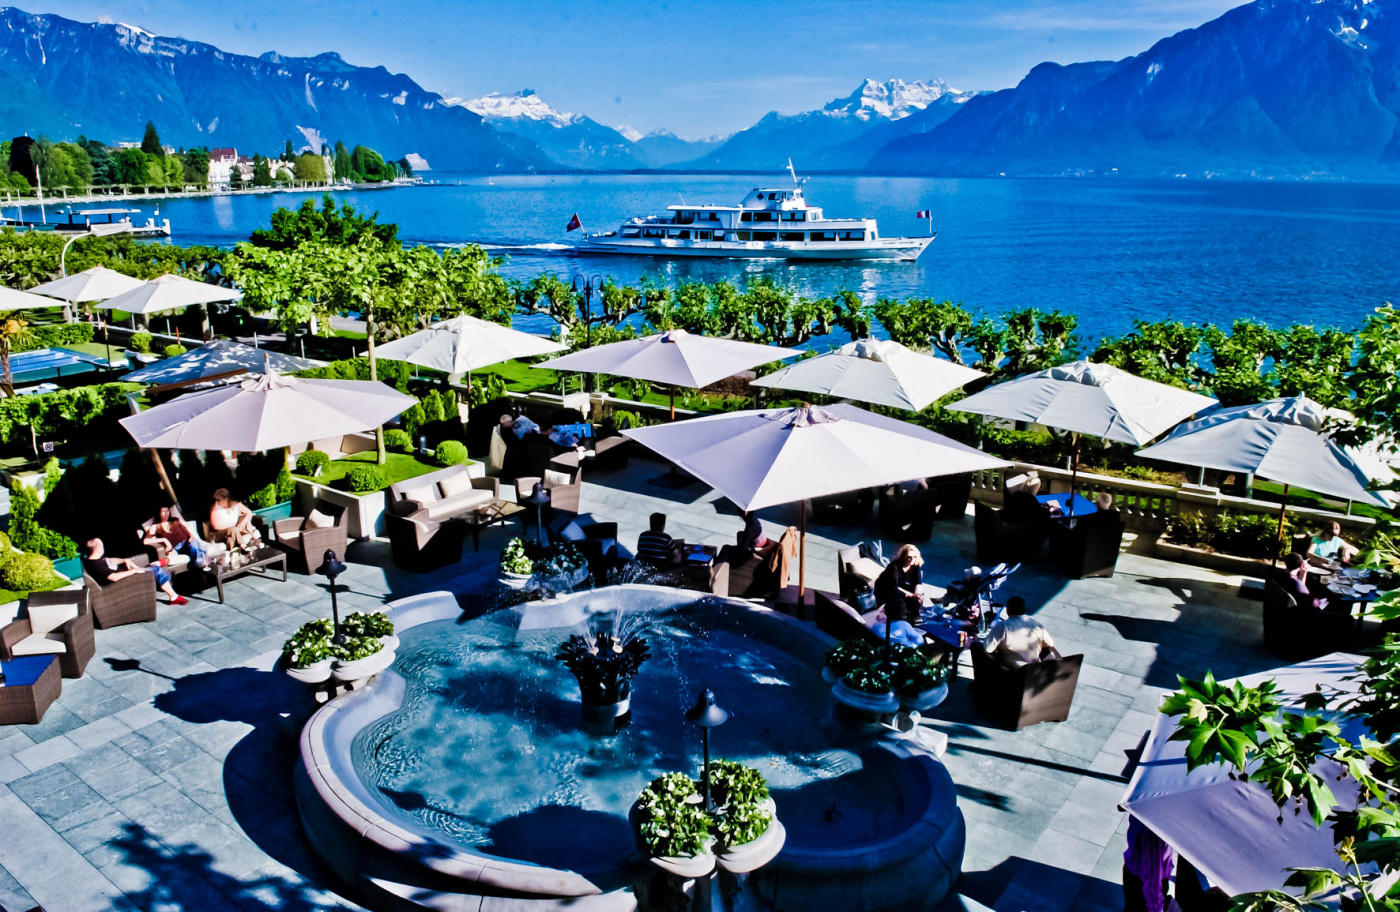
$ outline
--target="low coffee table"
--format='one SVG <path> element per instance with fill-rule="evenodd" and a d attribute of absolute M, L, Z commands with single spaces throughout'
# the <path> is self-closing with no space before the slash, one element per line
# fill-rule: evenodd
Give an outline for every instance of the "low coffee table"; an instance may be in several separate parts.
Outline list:
<path fill-rule="evenodd" d="M 474 551 L 480 551 L 480 532 L 482 528 L 504 523 L 517 514 L 523 512 L 524 506 L 507 501 L 497 500 L 491 503 L 474 509 L 460 517 L 472 531 Z"/>
<path fill-rule="evenodd" d="M 225 603 L 224 582 L 246 573 L 255 572 L 263 576 L 269 575 L 268 571 L 272 566 L 280 565 L 283 581 L 287 581 L 287 552 L 275 547 L 265 546 L 250 555 L 230 555 L 230 561 L 242 556 L 243 562 L 235 566 L 228 565 L 222 562 L 214 564 L 208 572 L 214 577 L 220 604 Z"/>
<path fill-rule="evenodd" d="M 4 675 L 4 681 L 0 685 L 0 724 L 38 724 L 49 707 L 61 694 L 61 675 L 57 657 L 53 655 L 15 657 L 12 661 L 0 663 L 0 669 Z"/>

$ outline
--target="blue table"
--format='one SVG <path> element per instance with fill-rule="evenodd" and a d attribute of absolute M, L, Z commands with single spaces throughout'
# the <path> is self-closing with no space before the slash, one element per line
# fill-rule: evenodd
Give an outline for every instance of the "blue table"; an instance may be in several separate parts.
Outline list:
<path fill-rule="evenodd" d="M 1076 492 L 1073 496 L 1073 517 L 1082 517 L 1098 512 L 1096 504 Z M 1057 501 L 1061 509 L 1061 517 L 1070 517 L 1069 505 L 1071 496 L 1064 494 L 1041 494 L 1035 498 L 1042 504 L 1046 504 L 1052 500 Z"/>
<path fill-rule="evenodd" d="M 0 664 L 5 679 L 0 688 L 0 724 L 36 724 L 41 721 L 45 712 L 61 693 L 61 679 L 57 658 L 53 655 L 18 657 Z"/>

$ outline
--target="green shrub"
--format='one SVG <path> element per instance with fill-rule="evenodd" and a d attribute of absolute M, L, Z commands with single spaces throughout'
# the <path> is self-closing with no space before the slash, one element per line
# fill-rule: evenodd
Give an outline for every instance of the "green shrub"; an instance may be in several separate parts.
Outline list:
<path fill-rule="evenodd" d="M 426 422 L 426 413 L 421 403 L 416 403 L 405 411 L 400 418 L 403 430 L 412 437 L 418 436 L 418 432 Z"/>
<path fill-rule="evenodd" d="M 623 410 L 619 410 L 611 413 L 610 418 L 613 427 L 620 431 L 630 429 L 636 428 L 640 426 L 640 420 L 637 414 L 631 411 Z"/>
<path fill-rule="evenodd" d="M 15 554 L 0 567 L 0 575 L 3 579 L 4 587 L 12 591 L 26 592 L 44 588 L 54 580 L 54 572 L 52 562 L 41 554 L 31 553 Z"/>
<path fill-rule="evenodd" d="M 386 468 L 382 466 L 369 464 L 356 466 L 350 470 L 346 477 L 349 490 L 355 493 L 369 493 L 383 489 L 388 483 L 388 474 Z"/>
<path fill-rule="evenodd" d="M 165 346 L 164 351 L 165 358 L 173 358 L 185 354 L 188 350 L 182 345 L 174 343 Z"/>
<path fill-rule="evenodd" d="M 468 452 L 466 446 L 462 442 L 454 440 L 446 440 L 438 445 L 434 454 L 434 458 L 437 465 L 446 467 L 463 464 L 468 461 Z"/>
<path fill-rule="evenodd" d="M 151 333 L 147 332 L 137 332 L 131 336 L 129 343 L 130 349 L 138 353 L 145 354 L 150 353 L 153 342 L 153 337 Z"/>
<path fill-rule="evenodd" d="M 9 536 L 5 532 L 0 532 L 0 556 L 7 555 L 12 553 L 12 544 Z"/>
<path fill-rule="evenodd" d="M 277 502 L 290 501 L 296 494 L 296 482 L 291 473 L 287 468 L 284 463 L 278 473 L 274 483 L 276 490 Z"/>
<path fill-rule="evenodd" d="M 431 424 L 444 421 L 444 415 L 441 400 L 435 391 L 430 393 L 421 400 L 421 406 L 424 417 L 424 423 Z"/>
<path fill-rule="evenodd" d="M 455 390 L 451 389 L 441 389 L 438 393 L 444 420 L 460 419 L 460 412 L 458 400 Z"/>
<path fill-rule="evenodd" d="M 413 442 L 411 437 L 406 431 L 399 429 L 389 429 L 384 432 L 384 442 L 386 450 L 401 453 L 411 453 L 413 448 Z"/>
<path fill-rule="evenodd" d="M 369 362 L 366 358 L 358 357 L 330 362 L 327 366 L 295 372 L 294 376 L 311 379 L 370 380 Z M 412 373 L 409 366 L 406 362 L 376 359 L 376 379 L 393 387 L 405 393 Z"/>
<path fill-rule="evenodd" d="M 1277 514 L 1220 512 L 1208 517 L 1199 512 L 1189 511 L 1176 514 L 1168 519 L 1163 537 L 1169 542 L 1190 547 L 1206 547 L 1225 554 L 1258 559 L 1269 559 L 1286 554 L 1290 547 L 1293 530 L 1291 521 L 1286 518 L 1281 543 L 1278 538 L 1278 521 Z"/>
<path fill-rule="evenodd" d="M 79 430 L 91 432 L 95 423 L 131 414 L 125 394 L 142 389 L 139 383 L 106 383 L 34 395 L 0 399 L 0 441 L 7 444 L 17 440 L 29 441 L 31 433 L 40 439 L 66 435 Z"/>
<path fill-rule="evenodd" d="M 93 342 L 95 326 L 91 323 L 29 325 L 11 344 L 11 350 L 15 352 L 26 351 L 59 346 L 69 346 Z"/>
<path fill-rule="evenodd" d="M 300 454 L 296 460 L 296 469 L 299 474 L 310 477 L 314 477 L 326 467 L 330 461 L 329 455 L 321 451 L 309 450 Z"/>
<path fill-rule="evenodd" d="M 40 501 L 37 493 L 17 480 L 12 485 L 9 534 L 13 545 L 23 551 L 43 555 L 56 560 L 77 556 L 77 545 L 72 539 L 40 525 L 36 518 L 40 507 Z"/>

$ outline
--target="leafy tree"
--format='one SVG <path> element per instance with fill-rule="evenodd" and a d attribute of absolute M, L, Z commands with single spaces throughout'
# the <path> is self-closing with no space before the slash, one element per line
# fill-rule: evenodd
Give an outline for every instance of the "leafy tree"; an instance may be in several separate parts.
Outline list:
<path fill-rule="evenodd" d="M 289 138 L 285 143 L 285 148 L 281 158 L 282 161 L 292 163 L 296 158 L 292 142 Z"/>
<path fill-rule="evenodd" d="M 351 154 L 342 141 L 336 141 L 334 155 L 334 178 L 339 181 L 353 180 L 353 164 Z"/>
<path fill-rule="evenodd" d="M 916 350 L 933 349 L 957 364 L 964 364 L 963 353 L 974 325 L 974 318 L 962 305 L 949 301 L 937 302 L 927 298 L 911 298 L 901 303 L 890 299 L 881 299 L 874 305 L 873 314 L 885 328 L 891 339 Z"/>
<path fill-rule="evenodd" d="M 93 173 L 93 184 L 97 186 L 108 186 L 118 183 L 117 167 L 110 150 L 106 145 L 100 142 L 90 140 L 85 142 L 79 142 L 87 150 Z"/>
<path fill-rule="evenodd" d="M 182 157 L 182 179 L 184 183 L 202 187 L 207 186 L 210 161 L 210 155 L 208 149 L 202 147 L 187 151 Z"/>
<path fill-rule="evenodd" d="M 32 155 L 31 151 L 36 145 L 36 141 L 27 136 L 20 136 L 11 140 L 8 162 L 9 170 L 14 174 L 23 176 L 31 187 L 36 183 L 35 160 Z"/>
<path fill-rule="evenodd" d="M 252 184 L 257 187 L 268 187 L 273 185 L 273 181 L 270 166 L 267 160 L 260 155 L 255 153 L 253 160 L 253 175 Z"/>
<path fill-rule="evenodd" d="M 1257 321 L 1236 320 L 1228 333 L 1216 326 L 1207 326 L 1204 336 L 1208 352 L 1208 360 L 1213 372 L 1210 384 L 1211 393 L 1225 406 L 1247 404 L 1268 399 L 1274 395 L 1274 387 L 1263 371 L 1267 362 L 1283 355 L 1282 341 L 1277 331 Z"/>
<path fill-rule="evenodd" d="M 968 345 L 979 357 L 978 368 L 1003 377 L 1012 377 L 1045 369 L 1073 359 L 1078 349 L 1078 341 L 1074 331 L 1077 325 L 1077 318 L 1059 311 L 1044 312 L 1030 308 L 1007 313 L 1001 323 L 987 318 L 979 319 L 967 332 Z"/>
<path fill-rule="evenodd" d="M 325 182 L 327 178 L 324 159 L 309 152 L 295 157 L 293 173 L 296 179 L 300 181 L 315 182 Z"/>
<path fill-rule="evenodd" d="M 179 156 L 173 155 L 158 159 L 160 166 L 162 179 L 161 186 L 172 189 L 181 189 L 184 183 L 185 167 L 183 159 Z"/>
<path fill-rule="evenodd" d="M 1175 321 L 1150 322 L 1137 320 L 1132 332 L 1120 337 L 1104 339 L 1091 357 L 1094 361 L 1108 364 L 1151 380 L 1186 388 L 1201 388 L 1208 385 L 1209 377 L 1201 362 L 1202 345 L 1205 338 L 1204 328 Z"/>
<path fill-rule="evenodd" d="M 164 156 L 165 152 L 153 122 L 148 121 L 145 130 L 141 144 L 140 150 L 147 155 L 160 156 Z"/>
<path fill-rule="evenodd" d="M 400 175 L 404 177 L 412 177 L 414 172 L 409 160 L 405 157 L 395 161 L 393 164 L 397 168 Z"/>
<path fill-rule="evenodd" d="M 254 246 L 280 250 L 291 249 L 310 242 L 322 242 L 332 244 L 355 244 L 363 237 L 373 237 L 386 246 L 398 246 L 397 225 L 377 222 L 377 213 L 366 216 L 361 215 L 348 203 L 338 206 L 333 195 L 325 194 L 319 211 L 314 199 L 305 199 L 296 210 L 280 207 L 272 214 L 270 228 L 253 230 L 250 240 Z"/>
<path fill-rule="evenodd" d="M 357 145 L 350 154 L 352 179 L 361 182 L 380 182 L 392 180 L 395 175 L 391 166 L 387 164 L 378 152 L 365 146 Z"/>
<path fill-rule="evenodd" d="M 147 156 L 139 149 L 117 149 L 112 156 L 115 163 L 118 183 L 133 186 L 143 186 L 147 184 Z"/>

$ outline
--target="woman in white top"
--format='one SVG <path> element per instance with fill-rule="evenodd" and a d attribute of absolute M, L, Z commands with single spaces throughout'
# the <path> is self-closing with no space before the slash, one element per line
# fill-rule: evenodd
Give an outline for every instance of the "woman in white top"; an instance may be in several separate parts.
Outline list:
<path fill-rule="evenodd" d="M 260 534 L 252 523 L 253 513 L 244 503 L 230 499 L 228 488 L 220 488 L 214 492 L 214 503 L 210 512 L 210 526 L 214 530 L 216 539 L 221 537 L 230 549 L 251 550 L 260 544 Z"/>

